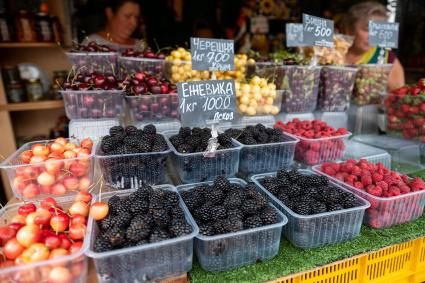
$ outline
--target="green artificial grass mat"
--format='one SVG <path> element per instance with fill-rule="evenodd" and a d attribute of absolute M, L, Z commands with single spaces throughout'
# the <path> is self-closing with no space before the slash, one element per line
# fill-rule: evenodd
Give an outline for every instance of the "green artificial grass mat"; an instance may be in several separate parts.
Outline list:
<path fill-rule="evenodd" d="M 277 256 L 267 261 L 253 264 L 227 271 L 221 272 L 208 272 L 202 269 L 198 262 L 194 260 L 193 268 L 189 274 L 191 282 L 195 283 L 202 282 L 217 282 L 221 283 L 228 282 L 261 282 L 276 279 L 291 274 L 304 271 L 367 252 L 374 251 L 384 247 L 414 239 L 425 235 L 425 214 L 417 220 L 385 229 L 373 229 L 363 225 L 360 234 L 356 239 L 342 243 L 311 249 L 300 249 L 291 245 L 286 239 L 282 238 L 279 252 Z"/>

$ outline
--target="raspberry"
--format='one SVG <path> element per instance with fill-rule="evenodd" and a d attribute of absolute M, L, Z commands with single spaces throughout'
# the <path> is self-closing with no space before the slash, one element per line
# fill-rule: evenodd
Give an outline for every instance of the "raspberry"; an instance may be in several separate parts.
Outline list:
<path fill-rule="evenodd" d="M 370 171 L 367 169 L 361 169 L 361 176 L 371 176 L 372 175 Z"/>
<path fill-rule="evenodd" d="M 357 176 L 353 175 L 347 175 L 345 178 L 345 182 L 349 182 L 354 183 L 357 181 Z"/>
<path fill-rule="evenodd" d="M 335 178 L 341 181 L 344 181 L 345 180 L 344 176 L 342 172 L 338 172 L 337 174 L 336 172 Z"/>
<path fill-rule="evenodd" d="M 370 194 L 377 196 L 382 196 L 382 188 L 378 186 L 370 185 L 368 187 L 367 185 L 366 192 L 368 192 Z"/>
<path fill-rule="evenodd" d="M 400 190 L 402 194 L 405 194 L 411 192 L 411 191 L 410 187 L 404 184 L 400 186 Z"/>
<path fill-rule="evenodd" d="M 406 175 L 402 175 L 401 177 L 403 181 L 407 184 L 409 183 L 409 177 Z"/>
<path fill-rule="evenodd" d="M 361 169 L 365 169 L 368 170 L 370 169 L 368 164 L 366 163 L 368 161 L 363 160 L 364 159 L 360 160 L 360 161 L 358 165 Z M 366 161 L 364 162 L 362 161 Z"/>
<path fill-rule="evenodd" d="M 338 172 L 339 170 L 340 172 L 340 164 L 338 163 L 332 163 L 331 165 L 334 170 Z"/>
<path fill-rule="evenodd" d="M 365 188 L 366 186 L 367 188 L 367 186 L 372 184 L 372 178 L 370 176 L 364 175 L 361 177 L 361 181 Z"/>
<path fill-rule="evenodd" d="M 383 191 L 387 191 L 389 186 L 388 185 L 386 182 L 382 181 L 378 182 L 377 181 L 376 185 L 381 187 L 383 190 Z"/>
<path fill-rule="evenodd" d="M 310 150 L 318 152 L 320 149 L 320 142 L 311 142 L 310 145 Z"/>
<path fill-rule="evenodd" d="M 397 196 L 401 194 L 401 192 L 399 188 L 395 186 L 390 186 L 389 191 L 392 196 Z"/>
<path fill-rule="evenodd" d="M 425 189 L 425 187 L 424 183 L 422 179 L 418 177 L 416 177 L 409 183 L 411 184 L 409 184 L 412 190 L 412 191 L 416 191 L 423 190 Z"/>
<path fill-rule="evenodd" d="M 362 172 L 361 171 L 360 167 L 356 166 L 354 166 L 352 172 L 351 172 L 352 174 L 360 177 Z"/>
<path fill-rule="evenodd" d="M 372 176 L 373 182 L 376 183 L 377 183 L 383 180 L 384 176 L 377 173 L 374 173 Z"/>
<path fill-rule="evenodd" d="M 371 205 L 370 208 L 377 208 L 379 204 L 379 201 L 375 199 L 377 198 L 372 197 L 368 197 L 367 199 Z"/>
<path fill-rule="evenodd" d="M 320 159 L 319 153 L 311 150 L 310 150 L 306 152 L 305 153 L 304 160 L 307 165 L 313 165 L 319 163 Z M 334 172 L 336 172 L 335 169 Z"/>
<path fill-rule="evenodd" d="M 387 174 L 389 175 L 385 175 L 383 181 L 387 183 L 390 186 L 394 184 L 398 184 L 398 180 L 391 175 Z"/>
<path fill-rule="evenodd" d="M 357 182 L 354 183 L 354 187 L 360 190 L 364 190 L 364 187 L 362 183 L 357 181 Z"/>
<path fill-rule="evenodd" d="M 351 163 L 349 164 L 355 165 L 357 163 L 356 160 L 352 159 L 349 159 L 345 162 L 347 163 Z"/>

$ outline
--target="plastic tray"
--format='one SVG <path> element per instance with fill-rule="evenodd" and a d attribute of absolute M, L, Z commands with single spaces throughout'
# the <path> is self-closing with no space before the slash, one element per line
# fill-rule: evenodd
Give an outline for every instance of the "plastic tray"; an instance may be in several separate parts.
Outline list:
<path fill-rule="evenodd" d="M 369 209 L 367 209 L 364 220 L 366 224 L 374 228 L 385 228 L 404 223 L 417 219 L 423 214 L 425 203 L 425 191 L 419 191 L 388 198 L 378 197 L 357 189 L 343 182 L 324 173 L 320 169 L 320 165 L 312 167 L 314 171 L 327 177 L 336 183 L 342 185 L 353 193 L 368 201 L 371 205 Z"/>
<path fill-rule="evenodd" d="M 172 157 L 172 163 L 183 183 L 189 183 L 212 180 L 219 175 L 224 175 L 227 177 L 232 177 L 238 172 L 239 164 L 239 156 L 241 149 L 241 145 L 234 141 L 233 144 L 236 147 L 228 149 L 217 150 L 214 157 L 204 157 L 204 152 L 192 153 L 187 153 L 187 154 L 178 152 L 176 148 L 169 142 L 171 148 L 173 152 Z M 178 131 L 169 131 L 164 133 L 168 140 L 172 136 L 178 134 Z"/>
<path fill-rule="evenodd" d="M 119 56 L 118 59 L 119 69 L 122 76 L 129 74 L 135 73 L 140 71 L 147 72 L 153 75 L 163 75 L 166 61 L 163 59 L 157 59 L 141 58 L 133 57 Z"/>
<path fill-rule="evenodd" d="M 181 126 L 181 124 L 179 120 L 175 119 L 170 119 L 170 120 L 151 122 L 141 122 L 132 124 L 138 128 L 144 128 L 146 125 L 151 124 L 155 125 L 157 132 L 158 133 L 162 133 L 175 130 L 175 129 L 179 129 Z"/>
<path fill-rule="evenodd" d="M 265 115 L 263 116 L 251 116 L 241 117 L 238 122 L 238 124 L 246 126 L 251 125 L 255 125 L 260 124 L 273 126 L 275 122 L 275 116 L 271 115 Z M 232 125 L 230 123 L 228 128 L 231 128 Z M 219 127 L 223 129 L 223 127 L 221 126 Z"/>
<path fill-rule="evenodd" d="M 165 120 L 178 119 L 179 117 L 179 99 L 177 94 L 156 94 L 154 95 L 126 96 L 125 97 L 130 113 L 133 122 L 152 122 Z"/>
<path fill-rule="evenodd" d="M 318 105 L 317 109 L 321 111 L 336 112 L 340 112 L 345 111 L 348 107 L 355 80 L 356 68 L 333 66 L 324 66 L 321 71 L 320 83 L 319 88 L 319 94 Z"/>
<path fill-rule="evenodd" d="M 294 212 L 285 205 L 265 188 L 261 185 L 260 181 L 266 177 L 274 177 L 276 173 L 271 173 L 261 174 L 252 176 L 251 180 L 255 182 L 262 190 L 262 194 L 268 198 L 288 219 L 288 224 L 283 228 L 283 233 L 288 240 L 295 246 L 302 248 L 313 248 L 329 244 L 332 244 L 353 239 L 359 235 L 362 222 L 365 211 L 371 205 L 366 201 L 356 196 L 358 207 L 311 215 L 301 215 Z M 338 189 L 348 192 L 349 191 L 336 184 L 331 182 L 330 184 Z M 298 170 L 303 174 L 316 174 L 309 170 Z"/>
<path fill-rule="evenodd" d="M 124 100 L 123 95 L 123 91 L 119 90 L 86 90 L 78 91 L 66 90 L 60 92 L 63 97 L 64 101 L 66 114 L 69 119 L 85 119 L 116 118 L 123 115 L 123 106 Z"/>
<path fill-rule="evenodd" d="M 109 134 L 109 128 L 120 125 L 120 119 L 116 118 L 114 119 L 83 119 L 71 120 L 69 123 L 69 136 L 76 139 L 81 140 L 85 138 L 89 138 L 95 141 L 99 140 L 100 138 Z"/>
<path fill-rule="evenodd" d="M 49 166 L 57 164 L 58 168 L 63 168 L 55 176 L 55 183 L 49 187 L 40 186 L 37 181 L 39 175 L 46 171 L 46 162 L 27 164 L 23 163 L 20 158 L 21 153 L 27 150 L 30 150 L 33 145 L 38 144 L 47 144 L 54 140 L 41 140 L 27 143 L 23 145 L 15 152 L 0 164 L 0 168 L 6 171 L 15 197 L 22 199 L 41 199 L 50 196 L 61 196 L 75 194 L 79 191 L 80 182 L 86 183 L 86 180 L 93 184 L 94 174 L 94 152 L 95 148 L 92 149 L 92 153 L 88 156 L 59 160 L 54 163 L 49 162 Z M 69 168 L 78 165 L 84 165 L 75 168 L 85 168 L 87 171 L 75 171 Z M 54 185 L 58 185 L 57 189 L 61 188 L 61 190 L 55 190 Z M 77 142 L 76 140 L 68 139 L 68 141 Z M 53 168 L 50 172 L 54 172 Z M 62 189 L 66 189 L 65 193 Z"/>
<path fill-rule="evenodd" d="M 246 145 L 236 141 L 236 142 L 242 146 L 240 155 L 239 172 L 246 175 L 262 173 L 275 171 L 281 169 L 289 168 L 292 164 L 294 157 L 295 147 L 299 140 L 298 138 L 289 136 L 284 133 L 286 140 L 287 141 L 275 143 L 251 145 Z M 243 129 L 245 126 L 232 126 L 233 129 Z M 221 127 L 220 130 L 225 131 Z"/>
<path fill-rule="evenodd" d="M 268 95 L 263 95 L 259 92 L 255 92 L 251 91 L 252 92 L 242 94 L 237 100 L 237 104 L 240 115 L 247 116 L 277 115 L 281 111 L 282 98 L 283 90 L 275 90 L 275 97 L 273 98 Z M 258 96 L 256 99 L 256 94 Z M 249 98 L 248 100 L 245 98 Z"/>
<path fill-rule="evenodd" d="M 280 113 L 280 114 L 276 116 L 276 122 L 280 120 L 281 121 L 284 123 L 287 123 L 291 121 L 295 118 L 297 118 L 302 121 L 307 120 L 314 120 L 315 118 L 314 114 L 312 113 Z"/>
<path fill-rule="evenodd" d="M 147 153 L 124 154 L 116 155 L 104 155 L 104 154 L 100 146 L 96 149 L 96 160 L 98 161 L 104 181 L 107 185 L 117 189 L 135 189 L 139 187 L 143 184 L 152 185 L 159 185 L 168 183 L 167 176 L 167 171 L 166 164 L 167 158 L 171 153 L 171 146 L 168 142 L 169 149 L 161 152 Z"/>
<path fill-rule="evenodd" d="M 88 259 L 84 254 L 87 250 L 90 244 L 90 240 L 93 221 L 91 217 L 88 220 L 86 227 L 86 233 L 83 244 L 79 251 L 72 254 L 34 263 L 4 268 L 0 268 L 0 281 L 5 283 L 26 282 L 35 282 L 44 283 L 51 282 L 48 278 L 50 272 L 54 267 L 61 266 L 67 268 L 70 272 L 72 276 L 72 281 L 66 281 L 74 283 L 81 282 L 86 282 L 88 270 Z M 8 224 L 11 219 L 18 214 L 18 208 L 26 203 L 22 202 L 20 203 L 8 204 L 0 210 L 0 220 L 3 225 Z M 63 197 L 61 198 L 56 198 L 57 203 L 64 209 L 67 210 L 74 201 L 74 197 Z"/>
<path fill-rule="evenodd" d="M 391 155 L 384 150 L 371 146 L 352 140 L 347 140 L 345 143 L 346 147 L 346 151 L 342 160 L 346 160 L 351 159 L 357 160 L 364 159 L 368 161 L 376 164 L 381 162 L 386 168 L 391 169 Z"/>
<path fill-rule="evenodd" d="M 329 137 L 314 139 L 310 139 L 293 135 L 285 132 L 283 132 L 289 136 L 299 139 L 299 143 L 297 143 L 295 150 L 295 155 L 294 159 L 299 162 L 303 163 L 310 166 L 318 164 L 329 161 L 334 161 L 339 159 L 344 156 L 345 148 L 344 142 L 352 134 L 350 133 L 344 135 Z"/>
<path fill-rule="evenodd" d="M 73 67 L 75 66 L 77 73 L 90 73 L 94 72 L 107 73 L 111 73 L 115 74 L 117 70 L 117 66 L 118 52 L 67 52 L 66 54 Z"/>
<path fill-rule="evenodd" d="M 357 71 L 352 97 L 352 103 L 360 106 L 364 105 L 373 104 L 377 104 L 381 103 L 381 97 L 387 93 L 387 87 L 388 77 L 392 67 L 392 64 L 385 64 L 381 65 L 375 64 L 366 64 L 358 66 L 358 73 Z"/>
<path fill-rule="evenodd" d="M 379 132 L 378 119 L 378 105 L 372 105 L 358 106 L 351 104 L 349 108 L 348 128 L 354 135 L 377 133 Z"/>
<path fill-rule="evenodd" d="M 96 269 L 98 282 L 153 282 L 168 277 L 173 277 L 187 272 L 192 268 L 193 246 L 193 239 L 197 235 L 199 230 L 195 222 L 181 199 L 180 200 L 180 207 L 184 210 L 186 220 L 193 230 L 191 234 L 155 243 L 131 247 L 99 253 L 93 251 L 93 246 L 98 230 L 97 224 L 93 225 L 92 240 L 87 255 L 93 259 Z M 126 196 L 135 190 L 125 190 L 125 191 L 106 193 L 102 195 L 102 199 L 106 201 L 114 195 Z M 176 191 L 174 187 L 170 185 L 153 187 L 157 189 Z"/>
<path fill-rule="evenodd" d="M 195 241 L 195 252 L 202 268 L 206 270 L 215 272 L 222 271 L 265 260 L 272 258 L 278 254 L 282 228 L 288 221 L 286 217 L 276 209 L 278 214 L 279 222 L 271 225 L 251 229 L 243 230 L 238 232 L 212 236 L 197 235 Z M 205 182 L 199 183 L 177 186 L 178 192 L 190 190 L 200 185 L 210 184 L 213 182 Z M 230 177 L 229 181 L 233 184 L 245 186 L 246 182 L 240 179 Z M 259 188 L 256 189 L 260 192 Z"/>
<path fill-rule="evenodd" d="M 340 128 L 348 128 L 348 114 L 345 112 L 322 112 L 316 111 L 315 114 L 315 119 L 324 121 L 325 122 L 330 126 L 337 129 Z"/>

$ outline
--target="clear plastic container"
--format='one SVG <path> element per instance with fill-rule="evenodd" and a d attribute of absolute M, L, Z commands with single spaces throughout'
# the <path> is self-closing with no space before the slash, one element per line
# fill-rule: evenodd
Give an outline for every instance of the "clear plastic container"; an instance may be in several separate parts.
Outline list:
<path fill-rule="evenodd" d="M 251 116 L 241 117 L 238 122 L 240 122 L 238 124 L 246 126 L 251 125 L 255 125 L 259 124 L 268 125 L 272 127 L 274 125 L 275 121 L 275 116 L 271 115 L 266 115 L 262 116 Z M 229 129 L 231 126 L 231 124 L 229 124 Z M 223 128 L 221 125 L 220 128 Z"/>
<path fill-rule="evenodd" d="M 315 119 L 320 120 L 325 122 L 330 126 L 337 129 L 340 128 L 348 128 L 348 114 L 345 112 L 321 112 L 317 111 L 313 114 L 315 114 Z"/>
<path fill-rule="evenodd" d="M 178 129 L 181 127 L 181 123 L 179 120 L 175 119 L 170 119 L 170 120 L 151 122 L 144 122 L 134 123 L 134 127 L 135 126 L 138 128 L 144 128 L 146 125 L 151 124 L 155 125 L 157 132 L 158 133 L 162 133 L 170 131 L 175 131 L 173 130 Z"/>
<path fill-rule="evenodd" d="M 90 240 L 93 222 L 92 218 L 89 218 L 86 227 L 86 233 L 82 247 L 76 253 L 34 263 L 19 265 L 0 269 L 0 281 L 4 283 L 27 282 L 50 283 L 49 276 L 52 269 L 59 266 L 67 268 L 69 270 L 72 277 L 71 281 L 65 281 L 71 283 L 86 282 L 88 270 L 88 259 L 84 254 L 88 249 L 91 239 Z M 14 216 L 18 215 L 18 208 L 26 203 L 22 202 L 20 203 L 8 204 L 0 210 L 0 220 L 3 225 L 8 225 Z M 65 197 L 61 198 L 57 198 L 56 201 L 62 208 L 66 210 L 71 206 L 74 201 L 74 197 Z"/>
<path fill-rule="evenodd" d="M 119 90 L 83 90 L 81 91 L 65 90 L 60 92 L 64 100 L 66 114 L 69 119 L 85 119 L 116 118 L 123 115 L 123 106 L 124 102 L 123 91 Z"/>
<path fill-rule="evenodd" d="M 90 73 L 94 72 L 107 73 L 111 73 L 115 74 L 118 69 L 117 68 L 118 53 L 114 52 L 67 52 L 66 54 L 73 67 L 75 66 L 77 73 Z"/>
<path fill-rule="evenodd" d="M 417 172 L 425 169 L 425 168 L 421 163 L 421 156 L 420 143 L 388 136 L 382 135 L 359 135 L 353 137 L 353 140 L 358 142 L 379 148 L 388 152 L 391 156 L 391 161 L 392 163 L 391 168 L 396 171 L 405 174 L 409 174 Z"/>
<path fill-rule="evenodd" d="M 192 268 L 193 248 L 193 239 L 198 234 L 199 230 L 195 222 L 181 199 L 180 199 L 180 207 L 184 210 L 186 220 L 192 227 L 192 233 L 187 235 L 158 242 L 99 253 L 93 251 L 93 247 L 97 234 L 99 233 L 97 224 L 93 224 L 92 238 L 90 247 L 86 254 L 93 259 L 96 269 L 98 281 L 102 283 L 111 282 L 156 282 L 161 279 L 176 276 L 187 272 Z M 119 192 L 114 192 L 102 194 L 102 198 L 105 202 L 114 195 L 123 196 L 129 195 L 134 190 L 126 190 Z M 164 185 L 153 188 L 162 190 L 177 191 L 172 185 Z"/>
<path fill-rule="evenodd" d="M 275 143 L 251 145 L 246 145 L 238 142 L 242 147 L 240 155 L 239 170 L 242 173 L 248 175 L 275 171 L 281 169 L 289 168 L 292 164 L 294 157 L 295 147 L 299 140 L 298 138 L 292 137 L 284 133 L 285 141 Z M 231 126 L 235 129 L 243 129 L 245 126 Z"/>
<path fill-rule="evenodd" d="M 266 177 L 275 177 L 276 172 L 273 173 L 260 174 L 252 176 L 251 180 L 255 182 L 262 190 L 262 194 L 270 200 L 288 219 L 288 225 L 284 226 L 283 233 L 285 236 L 294 246 L 302 248 L 312 248 L 319 247 L 324 245 L 342 242 L 356 238 L 359 235 L 365 211 L 370 205 L 368 202 L 356 196 L 357 203 L 357 207 L 312 215 L 301 215 L 294 212 L 284 204 L 259 183 Z M 350 192 L 336 184 L 331 182 L 331 186 L 343 191 Z M 316 174 L 309 170 L 298 170 L 303 174 Z"/>
<path fill-rule="evenodd" d="M 287 123 L 291 121 L 295 118 L 299 119 L 301 121 L 310 120 L 314 120 L 315 118 L 314 114 L 312 113 L 280 113 L 280 114 L 276 116 L 276 121 L 280 121 L 279 120 L 286 124 Z"/>
<path fill-rule="evenodd" d="M 365 134 L 378 133 L 379 129 L 378 122 L 378 105 L 370 105 L 358 106 L 351 104 L 349 108 L 348 115 L 349 115 L 348 120 L 348 128 L 352 133 L 356 135 Z"/>
<path fill-rule="evenodd" d="M 109 134 L 109 128 L 120 125 L 120 119 L 116 118 L 114 119 L 95 119 L 97 120 L 89 119 L 83 119 L 71 120 L 69 123 L 69 136 L 73 137 L 79 140 L 86 138 L 89 138 L 95 141 L 99 140 L 100 138 Z"/>
<path fill-rule="evenodd" d="M 159 94 L 151 95 L 129 96 L 125 96 L 126 101 L 129 109 L 131 118 L 132 118 L 133 122 L 152 122 L 165 120 L 178 119 L 179 117 L 179 100 L 177 92 L 176 94 Z"/>
<path fill-rule="evenodd" d="M 297 144 L 295 150 L 295 155 L 294 159 L 299 162 L 303 163 L 310 166 L 318 164 L 329 161 L 334 161 L 339 159 L 343 157 L 345 150 L 345 145 L 344 143 L 352 133 L 349 133 L 344 135 L 329 137 L 320 138 L 314 139 L 310 139 L 303 137 L 296 136 L 288 133 L 284 133 L 300 140 Z"/>
<path fill-rule="evenodd" d="M 265 94 L 261 94 L 261 91 L 256 92 L 252 91 L 248 93 L 244 93 L 237 97 L 237 102 L 238 112 L 243 116 L 251 116 L 276 115 L 281 111 L 282 98 L 283 90 L 271 90 Z"/>
<path fill-rule="evenodd" d="M 368 225 L 374 228 L 386 228 L 414 220 L 420 217 L 423 213 L 425 202 L 425 190 L 424 190 L 387 198 L 374 196 L 364 191 L 359 190 L 343 182 L 324 173 L 320 169 L 320 165 L 318 165 L 313 167 L 313 171 L 326 176 L 334 182 L 343 186 L 353 193 L 368 201 L 372 205 L 366 211 L 364 222 Z"/>
<path fill-rule="evenodd" d="M 54 140 L 43 140 L 26 143 L 0 164 L 0 168 L 6 172 L 15 197 L 28 200 L 35 199 L 42 199 L 49 196 L 62 196 L 75 194 L 81 189 L 87 189 L 87 185 L 93 183 L 94 175 L 94 153 L 92 152 L 89 156 L 85 156 L 54 161 L 51 160 L 32 164 L 27 164 L 22 162 L 20 156 L 25 150 L 30 150 L 33 145 L 38 144 L 46 145 Z M 39 181 L 45 184 L 49 184 L 53 182 L 53 185 L 45 186 L 40 185 Z M 68 141 L 78 143 L 76 140 L 68 139 Z M 46 176 L 45 172 L 50 173 Z M 43 176 L 38 179 L 41 174 Z M 55 177 L 51 181 L 52 176 Z M 92 151 L 96 150 L 93 147 Z"/>
<path fill-rule="evenodd" d="M 311 112 L 316 109 L 319 88 L 320 74 L 321 67 L 297 66 L 283 66 L 278 67 L 275 82 L 277 89 L 284 90 L 282 97 L 282 111 L 285 113 L 296 113 Z"/>
<path fill-rule="evenodd" d="M 392 64 L 385 64 L 381 65 L 373 64 L 367 64 L 363 65 L 359 65 L 356 77 L 351 102 L 359 106 L 373 104 L 377 104 L 381 103 L 381 97 L 387 93 L 387 87 L 388 77 L 392 67 Z"/>
<path fill-rule="evenodd" d="M 171 60 L 166 60 L 164 74 L 166 78 L 170 80 L 174 83 L 181 82 L 197 80 L 207 80 L 211 78 L 211 73 L 208 71 L 202 71 L 192 70 L 192 66 L 191 61 Z"/>
<path fill-rule="evenodd" d="M 202 181 L 207 181 L 212 180 L 219 175 L 223 175 L 227 177 L 232 177 L 238 172 L 239 164 L 239 155 L 242 147 L 238 142 L 234 141 L 233 144 L 235 147 L 228 149 L 217 150 L 214 157 L 205 157 L 204 152 L 190 153 L 181 153 L 169 142 L 171 148 L 173 152 L 171 156 L 173 168 L 175 168 L 180 179 L 184 183 L 192 183 Z M 169 131 L 163 133 L 168 139 L 172 136 L 178 134 L 178 131 Z"/>
<path fill-rule="evenodd" d="M 163 59 L 159 59 L 141 58 L 133 57 L 119 56 L 118 59 L 119 69 L 122 76 L 129 74 L 135 73 L 140 71 L 147 72 L 153 75 L 163 75 L 166 61 Z"/>
<path fill-rule="evenodd" d="M 161 152 L 125 154 L 115 155 L 104 155 L 104 154 L 100 146 L 96 149 L 96 159 L 99 165 L 105 184 L 117 189 L 135 189 L 139 187 L 143 184 L 152 185 L 159 185 L 168 183 L 166 163 L 168 157 L 171 153 L 171 146 L 168 142 L 169 149 Z"/>
<path fill-rule="evenodd" d="M 318 105 L 317 109 L 321 111 L 328 112 L 340 112 L 345 111 L 348 107 L 355 80 L 355 76 L 357 69 L 348 67 L 332 66 L 323 66 L 321 72 L 319 90 L 319 94 Z"/>
<path fill-rule="evenodd" d="M 249 264 L 270 259 L 278 254 L 282 228 L 288 221 L 286 217 L 277 209 L 279 223 L 274 224 L 251 229 L 244 230 L 237 232 L 211 236 L 206 236 L 198 234 L 195 239 L 195 252 L 199 262 L 203 269 L 213 272 L 223 271 Z M 211 184 L 211 182 L 198 183 L 178 186 L 178 192 L 188 191 L 200 185 Z M 233 184 L 245 186 L 246 182 L 240 179 L 232 178 L 228 180 Z M 256 189 L 260 192 L 259 188 Z"/>
<path fill-rule="evenodd" d="M 364 159 L 368 161 L 376 164 L 381 162 L 386 168 L 391 169 L 391 155 L 387 151 L 352 140 L 348 140 L 345 142 L 346 150 L 342 160 L 346 160 L 351 159 L 357 160 Z"/>

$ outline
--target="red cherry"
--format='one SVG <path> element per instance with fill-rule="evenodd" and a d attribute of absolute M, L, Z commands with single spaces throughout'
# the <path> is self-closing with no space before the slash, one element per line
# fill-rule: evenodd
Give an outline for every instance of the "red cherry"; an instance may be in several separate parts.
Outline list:
<path fill-rule="evenodd" d="M 36 207 L 35 204 L 31 203 L 28 203 L 28 204 L 21 206 L 18 209 L 18 214 L 25 216 L 31 213 L 36 211 Z"/>

